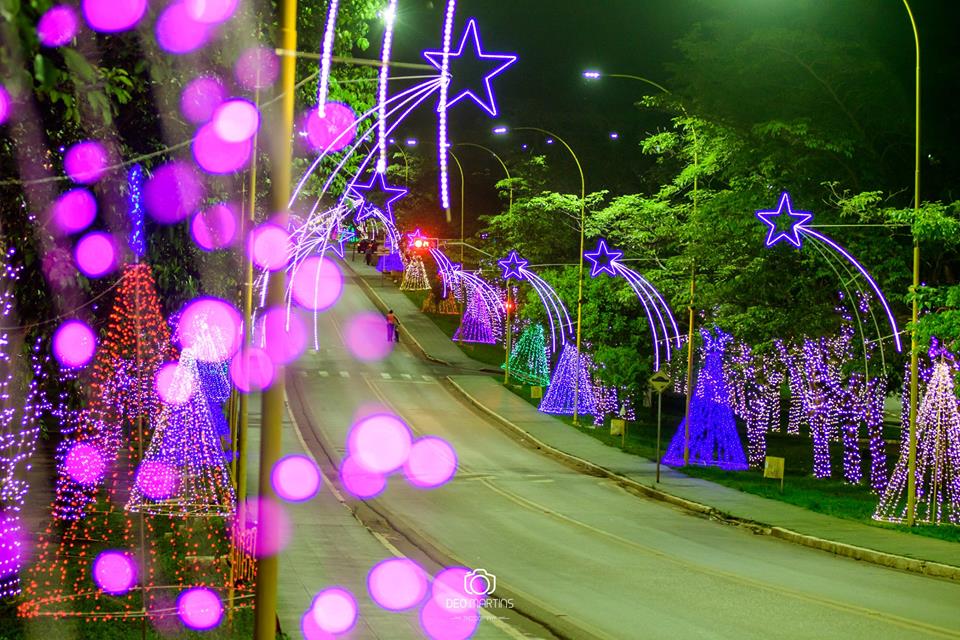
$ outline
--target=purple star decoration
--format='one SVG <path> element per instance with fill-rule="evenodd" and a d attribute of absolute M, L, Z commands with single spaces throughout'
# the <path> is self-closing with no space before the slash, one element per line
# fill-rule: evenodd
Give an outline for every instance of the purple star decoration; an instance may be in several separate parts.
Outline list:
<path fill-rule="evenodd" d="M 486 111 L 491 117 L 497 117 L 498 111 L 491 80 L 517 61 L 517 55 L 483 53 L 475 19 L 469 19 L 458 50 L 449 54 L 447 80 L 456 91 L 451 91 L 452 98 L 447 101 L 447 108 L 466 98 L 470 98 Z M 422 55 L 442 73 L 443 51 L 426 51 Z M 477 86 L 472 84 L 471 72 L 483 67 L 482 90 L 473 91 Z M 469 56 L 466 52 L 468 40 L 472 40 L 473 45 L 469 51 Z"/>
<path fill-rule="evenodd" d="M 512 250 L 506 259 L 498 261 L 503 270 L 503 279 L 515 278 L 522 281 L 525 277 L 523 273 L 523 269 L 529 262 L 520 258 L 516 250 Z"/>
<path fill-rule="evenodd" d="M 802 242 L 800 234 L 804 227 L 813 217 L 812 213 L 804 211 L 793 211 L 789 193 L 784 191 L 781 195 L 777 210 L 771 211 L 758 210 L 755 215 L 769 227 L 766 243 L 767 247 L 773 246 L 781 240 L 786 240 L 799 249 Z M 788 231 L 778 230 L 778 222 L 786 215 L 790 220 Z"/>
<path fill-rule="evenodd" d="M 341 230 L 338 234 L 336 238 L 331 239 L 329 246 L 330 248 L 339 258 L 344 259 L 344 245 L 354 239 L 355 235 L 352 231 L 346 230 L 347 231 Z"/>
<path fill-rule="evenodd" d="M 591 270 L 591 277 L 596 277 L 603 273 L 607 273 L 611 276 L 616 277 L 616 262 L 623 256 L 623 252 L 609 249 L 604 239 L 600 239 L 597 248 L 594 252 L 588 252 L 584 253 L 584 257 L 592 263 Z"/>
<path fill-rule="evenodd" d="M 355 184 L 351 189 L 351 193 L 362 200 L 355 221 L 360 222 L 373 216 L 371 209 L 379 210 L 392 223 L 394 219 L 392 208 L 393 204 L 408 194 L 408 188 L 390 186 L 386 181 L 384 174 L 375 171 L 369 183 L 362 185 Z"/>

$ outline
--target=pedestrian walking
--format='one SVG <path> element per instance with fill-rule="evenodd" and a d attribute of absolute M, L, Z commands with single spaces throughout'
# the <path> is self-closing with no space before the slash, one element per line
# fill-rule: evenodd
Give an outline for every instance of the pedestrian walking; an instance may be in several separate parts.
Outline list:
<path fill-rule="evenodd" d="M 372 266 L 372 261 L 375 250 L 375 243 L 368 243 L 365 249 L 364 256 L 365 254 L 365 262 L 367 266 Z"/>
<path fill-rule="evenodd" d="M 386 315 L 387 329 L 387 342 L 396 342 L 396 334 L 397 322 L 396 317 L 393 310 L 391 308 Z"/>

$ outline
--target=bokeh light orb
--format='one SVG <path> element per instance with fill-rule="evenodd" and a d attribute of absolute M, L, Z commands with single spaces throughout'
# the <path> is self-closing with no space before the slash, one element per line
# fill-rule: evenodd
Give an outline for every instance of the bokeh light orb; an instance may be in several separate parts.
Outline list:
<path fill-rule="evenodd" d="M 94 141 L 84 141 L 71 146 L 64 155 L 64 169 L 68 177 L 77 184 L 93 184 L 103 177 L 109 162 L 109 155 L 106 149 L 101 143 Z"/>
<path fill-rule="evenodd" d="M 305 455 L 289 455 L 279 460 L 274 466 L 271 473 L 271 482 L 274 489 L 280 498 L 289 502 L 303 502 L 314 498 L 321 488 L 322 478 L 320 471 L 315 462 Z"/>
<path fill-rule="evenodd" d="M 109 274 L 115 270 L 117 266 L 118 250 L 113 236 L 105 232 L 91 232 L 80 238 L 74 247 L 74 257 L 76 265 L 83 274 L 90 278 L 99 278 Z"/>
<path fill-rule="evenodd" d="M 134 586 L 137 580 L 136 564 L 133 558 L 125 552 L 109 550 L 101 552 L 94 560 L 92 570 L 92 576 L 95 583 L 101 590 L 111 595 L 122 595 L 130 591 Z"/>
<path fill-rule="evenodd" d="M 158 16 L 155 26 L 155 34 L 157 42 L 162 49 L 169 53 L 177 55 L 190 53 L 202 47 L 208 42 L 210 35 L 210 26 L 191 18 L 184 2 L 176 1 L 166 7 Z"/>
<path fill-rule="evenodd" d="M 279 59 L 274 50 L 267 47 L 257 46 L 246 49 L 238 58 L 234 67 L 235 78 L 240 86 L 248 90 L 266 89 L 276 82 L 279 72 Z"/>
<path fill-rule="evenodd" d="M 458 465 L 458 459 L 455 451 L 451 445 L 441 438 L 433 436 L 428 436 L 415 441 L 411 447 L 407 460 L 404 465 L 403 470 L 407 479 L 412 485 L 425 489 L 438 487 L 450 481 L 456 473 Z"/>
<path fill-rule="evenodd" d="M 388 330 L 386 321 L 384 317 L 375 313 L 362 313 L 354 316 L 349 320 L 344 334 L 344 338 L 347 348 L 354 357 L 365 362 L 376 362 L 384 359 L 393 351 L 394 343 L 388 340 Z"/>
<path fill-rule="evenodd" d="M 163 462 L 155 460 L 144 460 L 138 467 L 135 480 L 136 487 L 148 498 L 154 500 L 166 500 L 177 494 L 180 484 L 180 475 L 177 469 Z"/>
<path fill-rule="evenodd" d="M 348 436 L 347 444 L 350 455 L 365 469 L 374 473 L 387 474 L 403 466 L 408 459 L 412 443 L 411 431 L 407 425 L 397 417 L 389 414 L 377 414 L 363 419 L 353 426 Z"/>
<path fill-rule="evenodd" d="M 368 575 L 367 582 L 368 590 L 373 600 L 381 607 L 390 611 L 403 611 L 414 607 L 422 602 L 428 592 L 428 581 L 426 573 L 418 564 L 408 558 L 393 558 L 382 561 L 372 568 Z"/>
<path fill-rule="evenodd" d="M 53 349 L 54 355 L 63 368 L 77 368 L 85 366 L 92 360 L 96 350 L 97 342 L 96 336 L 92 329 L 85 323 L 79 320 L 67 320 L 57 329 L 53 337 Z"/>
<path fill-rule="evenodd" d="M 280 553 L 289 543 L 292 533 L 292 525 L 286 509 L 280 504 L 272 500 L 253 497 L 245 500 L 238 506 L 238 517 L 234 518 L 233 533 L 233 543 L 255 557 L 269 557 Z M 257 523 L 270 521 L 272 526 L 257 528 Z"/>
<path fill-rule="evenodd" d="M 0 126 L 6 123 L 12 111 L 12 103 L 11 96 L 2 84 L 0 84 Z"/>
<path fill-rule="evenodd" d="M 343 275 L 338 265 L 330 257 L 318 256 L 312 256 L 302 261 L 296 268 L 291 279 L 292 297 L 300 306 L 312 311 L 325 311 L 334 305 L 339 299 L 342 293 L 344 284 Z"/>
<path fill-rule="evenodd" d="M 267 309 L 257 321 L 254 336 L 254 344 L 265 351 L 275 364 L 287 364 L 297 359 L 306 350 L 307 340 L 307 330 L 302 318 L 297 311 L 292 309 L 290 314 L 284 306 Z"/>
<path fill-rule="evenodd" d="M 246 167 L 250 160 L 253 150 L 253 138 L 239 142 L 232 142 L 225 140 L 219 136 L 211 121 L 201 127 L 196 134 L 192 143 L 192 151 L 195 162 L 205 172 L 214 175 L 221 175 L 233 173 Z"/>
<path fill-rule="evenodd" d="M 194 377 L 185 369 L 180 369 L 179 363 L 171 362 L 163 365 L 159 368 L 155 377 L 155 389 L 160 399 L 165 403 L 171 405 L 178 405 L 183 404 L 190 400 L 195 390 Z"/>
<path fill-rule="evenodd" d="M 79 442 L 72 445 L 64 458 L 64 468 L 70 478 L 79 484 L 88 487 L 95 487 L 103 477 L 106 468 L 106 464 L 98 448 L 92 445 Z"/>
<path fill-rule="evenodd" d="M 221 80 L 211 76 L 201 76 L 190 81 L 181 92 L 180 105 L 181 112 L 188 121 L 194 124 L 203 124 L 211 119 L 216 109 L 226 98 L 226 90 Z"/>
<path fill-rule="evenodd" d="M 224 102 L 217 108 L 212 118 L 213 126 L 217 135 L 225 141 L 235 143 L 243 142 L 253 137 L 259 129 L 261 120 L 259 111 L 253 103 L 247 100 L 239 99 L 232 99 Z"/>
<path fill-rule="evenodd" d="M 358 615 L 358 610 L 356 600 L 350 592 L 340 587 L 331 587 L 318 593 L 313 600 L 310 612 L 319 628 L 331 634 L 339 634 L 347 632 L 355 625 Z"/>
<path fill-rule="evenodd" d="M 312 109 L 307 115 L 305 128 L 306 126 L 307 139 L 314 150 L 321 151 L 329 148 L 330 153 L 339 151 L 350 145 L 356 137 L 356 118 L 352 109 L 347 105 L 336 102 L 328 102 L 325 106 L 325 112 L 322 116 L 318 109 Z"/>
<path fill-rule="evenodd" d="M 82 0 L 82 9 L 85 19 L 90 27 L 96 31 L 107 33 L 121 32 L 133 28 L 143 17 L 147 8 L 147 0 Z"/>
<path fill-rule="evenodd" d="M 325 631 L 320 628 L 314 619 L 312 614 L 312 610 L 307 610 L 301 618 L 301 632 L 304 640 L 336 640 L 336 636 Z"/>
<path fill-rule="evenodd" d="M 74 9 L 67 5 L 55 5 L 46 11 L 41 17 L 37 25 L 37 32 L 38 38 L 43 45 L 49 47 L 59 47 L 69 43 L 76 36 L 78 29 L 78 18 Z"/>
<path fill-rule="evenodd" d="M 183 163 L 174 161 L 161 165 L 143 187 L 143 199 L 146 210 L 154 219 L 161 223 L 168 224 L 178 223 L 197 211 L 204 196 L 204 186 L 199 176 L 191 167 Z"/>
<path fill-rule="evenodd" d="M 431 595 L 430 600 L 432 604 L 451 613 L 460 613 L 476 611 L 480 604 L 476 595 L 470 594 L 466 591 L 465 582 L 471 570 L 464 567 L 449 567 L 439 572 L 435 577 L 431 585 Z"/>
<path fill-rule="evenodd" d="M 275 366 L 272 360 L 266 352 L 256 347 L 247 347 L 242 349 L 231 359 L 229 371 L 232 383 L 243 393 L 249 393 L 264 390 L 272 384 L 275 374 Z"/>
<path fill-rule="evenodd" d="M 223 22 L 229 19 L 234 13 L 238 4 L 238 0 L 184 0 L 184 4 L 187 12 L 191 19 L 206 24 L 214 24 Z"/>
<path fill-rule="evenodd" d="M 222 299 L 211 297 L 201 297 L 188 302 L 181 312 L 177 332 L 180 344 L 185 348 L 191 348 L 197 360 L 204 362 L 226 362 L 239 350 L 243 337 L 243 321 L 241 315 L 234 306 Z"/>
<path fill-rule="evenodd" d="M 220 596 L 214 590 L 204 587 L 195 587 L 182 592 L 177 599 L 176 605 L 178 617 L 184 625 L 190 629 L 201 631 L 209 630 L 219 626 L 223 618 L 224 608 Z"/>
<path fill-rule="evenodd" d="M 466 640 L 474 635 L 479 624 L 479 615 L 473 613 L 453 612 L 437 604 L 431 600 L 421 609 L 419 617 L 420 624 L 425 636 L 431 640 Z"/>
<path fill-rule="evenodd" d="M 288 264 L 294 248 L 289 234 L 286 229 L 272 223 L 264 223 L 252 230 L 248 242 L 248 255 L 257 267 L 271 271 L 275 271 L 285 268 Z"/>
<path fill-rule="evenodd" d="M 382 474 L 368 471 L 360 465 L 351 457 L 347 457 L 342 462 L 339 469 L 341 482 L 345 490 L 355 497 L 364 500 L 374 498 L 384 491 L 387 485 L 386 477 Z"/>
<path fill-rule="evenodd" d="M 191 234 L 196 244 L 205 251 L 213 251 L 229 247 L 233 244 L 236 239 L 238 227 L 238 216 L 233 206 L 227 203 L 218 203 L 194 215 L 190 224 Z"/>
<path fill-rule="evenodd" d="M 54 204 L 52 210 L 52 218 L 54 223 L 61 232 L 69 234 L 85 230 L 94 220 L 97 213 L 97 202 L 92 193 L 85 189 L 79 188 L 68 191 L 60 196 Z"/>

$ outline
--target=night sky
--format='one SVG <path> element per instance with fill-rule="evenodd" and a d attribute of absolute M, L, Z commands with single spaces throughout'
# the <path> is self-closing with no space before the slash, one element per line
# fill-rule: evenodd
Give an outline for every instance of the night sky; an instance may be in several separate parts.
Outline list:
<path fill-rule="evenodd" d="M 651 132 L 668 124 L 667 115 L 649 109 L 639 110 L 633 104 L 651 90 L 637 82 L 609 79 L 590 84 L 580 77 L 584 69 L 641 75 L 670 86 L 669 64 L 679 58 L 674 43 L 701 22 L 733 19 L 754 30 L 796 25 L 811 27 L 829 37 L 865 44 L 902 81 L 904 94 L 912 97 L 914 50 L 908 17 L 900 0 L 605 0 L 582 2 L 567 0 L 459 0 L 454 42 L 456 46 L 468 17 L 477 17 L 485 51 L 517 53 L 520 61 L 494 82 L 501 113 L 499 120 L 488 119 L 479 109 L 461 102 L 451 113 L 452 140 L 483 143 L 499 150 L 529 142 L 533 151 L 546 153 L 558 177 L 557 189 L 573 190 L 575 170 L 559 148 L 543 147 L 533 136 L 517 133 L 508 140 L 494 139 L 489 133 L 494 124 L 533 125 L 555 130 L 572 144 L 584 162 L 589 191 L 610 188 L 616 193 L 627 192 L 651 160 L 640 156 L 637 142 Z M 960 82 L 960 71 L 953 45 L 960 16 L 957 3 L 933 0 L 911 1 L 920 28 L 924 75 L 923 87 L 925 148 L 932 171 L 954 171 L 958 164 L 943 161 L 957 139 L 958 116 L 953 97 Z M 444 0 L 410 0 L 400 3 L 393 59 L 421 63 L 420 49 L 440 47 Z M 433 110 L 424 107 L 401 131 L 399 137 L 435 138 Z M 370 33 L 372 45 L 367 58 L 377 54 L 381 32 L 376 24 Z M 904 114 L 905 135 L 912 134 L 912 111 Z M 469 164 L 482 165 L 490 162 L 477 155 Z M 619 141 L 609 139 L 611 130 L 620 133 Z"/>

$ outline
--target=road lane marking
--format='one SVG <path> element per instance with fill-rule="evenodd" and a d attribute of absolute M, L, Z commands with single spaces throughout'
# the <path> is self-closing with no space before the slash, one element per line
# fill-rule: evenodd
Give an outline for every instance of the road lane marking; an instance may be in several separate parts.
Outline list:
<path fill-rule="evenodd" d="M 421 377 L 424 381 L 431 382 L 436 380 L 433 376 L 425 375 L 421 375 Z"/>
<path fill-rule="evenodd" d="M 412 378 L 413 377 L 409 374 L 405 373 L 401 373 L 401 378 L 405 379 L 406 380 L 411 380 Z"/>
<path fill-rule="evenodd" d="M 391 374 L 385 372 L 381 372 L 381 377 L 386 380 L 391 380 L 392 378 Z"/>
<path fill-rule="evenodd" d="M 319 371 L 317 372 L 320 377 L 325 378 L 329 377 L 329 372 L 325 370 L 321 371 Z"/>
<path fill-rule="evenodd" d="M 340 370 L 339 375 L 341 378 L 349 378 L 350 376 L 349 372 L 345 371 L 341 371 Z"/>

